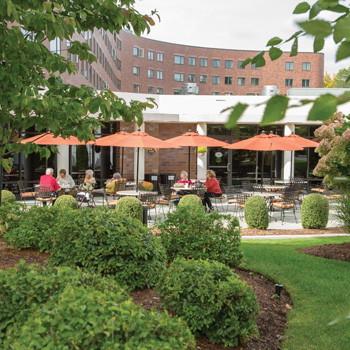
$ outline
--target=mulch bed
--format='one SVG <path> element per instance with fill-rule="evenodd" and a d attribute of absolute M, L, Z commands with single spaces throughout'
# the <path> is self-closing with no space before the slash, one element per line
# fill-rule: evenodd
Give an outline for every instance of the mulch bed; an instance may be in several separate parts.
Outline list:
<path fill-rule="evenodd" d="M 341 227 L 334 227 L 332 228 L 328 228 L 320 230 L 318 229 L 266 229 L 268 230 L 251 229 L 245 228 L 241 230 L 241 235 L 244 236 L 253 236 L 276 235 L 314 235 L 331 234 L 348 233 Z"/>
<path fill-rule="evenodd" d="M 350 262 L 350 242 L 344 242 L 346 243 L 336 244 L 330 244 L 318 246 L 313 246 L 300 249 L 300 251 L 317 257 L 320 257 L 324 258 L 337 260 Z"/>
<path fill-rule="evenodd" d="M 252 350 L 275 350 L 280 349 L 284 332 L 287 327 L 287 314 L 290 309 L 291 300 L 287 292 L 283 290 L 280 298 L 273 297 L 275 291 L 274 282 L 263 276 L 244 270 L 236 269 L 236 271 L 253 289 L 257 297 L 260 309 L 259 316 L 256 320 L 260 335 L 260 337 L 250 339 L 244 347 L 226 348 L 222 345 L 211 344 L 205 336 L 201 336 L 197 339 L 196 346 L 197 350 L 247 349 Z M 5 269 L 14 266 L 24 259 L 29 264 L 36 264 L 47 265 L 48 254 L 42 253 L 32 249 L 26 249 L 19 251 L 8 246 L 0 239 L 0 268 Z M 136 303 L 141 305 L 148 310 L 154 306 L 162 312 L 163 308 L 160 302 L 160 296 L 152 289 L 145 289 L 132 292 L 130 295 Z"/>

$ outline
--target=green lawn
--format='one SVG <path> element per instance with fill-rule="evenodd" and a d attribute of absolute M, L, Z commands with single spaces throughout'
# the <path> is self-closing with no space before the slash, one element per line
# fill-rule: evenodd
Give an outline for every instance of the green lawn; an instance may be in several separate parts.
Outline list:
<path fill-rule="evenodd" d="M 320 238 L 306 239 L 243 241 L 244 260 L 243 267 L 270 276 L 278 282 L 283 284 L 291 294 L 293 302 L 293 310 L 289 312 L 288 327 L 283 345 L 284 350 L 295 350 L 299 349 L 308 350 L 314 349 L 321 350 L 350 350 L 350 318 L 344 318 L 350 314 L 350 263 L 314 257 L 297 251 L 298 249 L 309 246 L 335 243 L 350 242 L 350 237 L 335 237 L 333 238 Z M 328 324 L 338 318 L 342 319 L 333 325 Z"/>

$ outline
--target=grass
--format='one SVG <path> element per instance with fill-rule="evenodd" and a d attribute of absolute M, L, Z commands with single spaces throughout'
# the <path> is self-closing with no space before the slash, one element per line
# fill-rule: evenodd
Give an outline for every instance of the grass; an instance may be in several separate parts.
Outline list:
<path fill-rule="evenodd" d="M 243 267 L 270 276 L 277 282 L 282 283 L 292 296 L 293 308 L 288 317 L 288 327 L 283 344 L 283 350 L 314 350 L 348 350 L 350 346 L 350 319 L 345 317 L 350 315 L 350 263 L 315 257 L 299 252 L 298 249 L 309 246 L 350 242 L 350 237 L 333 237 L 327 238 L 276 240 L 243 241 L 242 245 L 244 253 Z M 329 325 L 333 320 L 341 319 L 333 325 Z"/>

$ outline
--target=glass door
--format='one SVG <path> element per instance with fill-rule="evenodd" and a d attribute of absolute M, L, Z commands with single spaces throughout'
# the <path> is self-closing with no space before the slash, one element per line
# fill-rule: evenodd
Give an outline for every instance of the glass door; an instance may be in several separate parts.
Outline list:
<path fill-rule="evenodd" d="M 229 185 L 232 184 L 232 150 L 221 148 L 216 148 L 212 147 L 208 149 L 209 165 L 209 169 L 214 171 L 216 174 L 216 176 L 220 183 L 221 184 Z"/>

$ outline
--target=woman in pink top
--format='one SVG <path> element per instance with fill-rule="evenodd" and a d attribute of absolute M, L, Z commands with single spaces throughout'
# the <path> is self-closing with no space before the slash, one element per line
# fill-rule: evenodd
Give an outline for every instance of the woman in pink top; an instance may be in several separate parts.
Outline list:
<path fill-rule="evenodd" d="M 207 190 L 204 196 L 203 200 L 203 204 L 204 206 L 208 205 L 208 209 L 207 212 L 209 213 L 214 211 L 210 198 L 213 197 L 218 197 L 222 196 L 222 191 L 219 184 L 218 180 L 216 179 L 216 175 L 214 171 L 209 169 L 206 173 L 207 180 L 204 184 L 207 188 Z"/>

